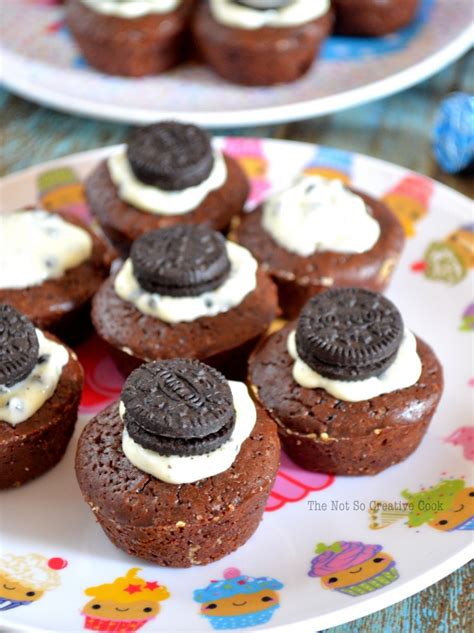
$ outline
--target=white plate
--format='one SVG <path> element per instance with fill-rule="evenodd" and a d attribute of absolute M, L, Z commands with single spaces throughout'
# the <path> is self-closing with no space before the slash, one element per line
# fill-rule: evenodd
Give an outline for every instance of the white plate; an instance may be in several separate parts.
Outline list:
<path fill-rule="evenodd" d="M 199 615 L 199 606 L 193 599 L 194 589 L 206 587 L 211 579 L 222 579 L 226 569 L 239 568 L 244 575 L 274 577 L 284 585 L 279 591 L 281 605 L 262 629 L 294 632 L 298 622 L 304 631 L 323 629 L 360 617 L 399 601 L 455 570 L 470 558 L 472 533 L 466 530 L 440 531 L 426 524 L 410 529 L 403 517 L 379 530 L 371 529 L 368 508 L 372 499 L 399 503 L 403 489 L 414 492 L 454 479 L 465 489 L 474 457 L 472 414 L 473 377 L 469 349 L 474 329 L 474 308 L 470 272 L 462 263 L 464 256 L 447 242 L 447 237 L 470 222 L 470 200 L 433 181 L 378 160 L 299 143 L 268 140 L 234 138 L 217 140 L 259 176 L 253 179 L 252 199 L 253 204 L 276 183 L 280 186 L 305 166 L 351 179 L 355 186 L 390 201 L 402 218 L 415 213 L 421 219 L 414 225 L 406 223 L 416 234 L 408 243 L 388 294 L 400 308 L 408 325 L 433 345 L 445 368 L 446 386 L 441 405 L 419 450 L 404 462 L 375 477 L 348 478 L 309 474 L 284 460 L 260 528 L 245 546 L 221 561 L 205 567 L 182 570 L 160 568 L 127 556 L 110 544 L 81 497 L 72 467 L 77 436 L 87 418 L 117 396 L 121 381 L 110 360 L 93 339 L 78 351 L 87 373 L 79 427 L 63 461 L 49 473 L 22 488 L 0 493 L 2 507 L 0 553 L 11 553 L 25 567 L 15 580 L 20 581 L 38 568 L 38 560 L 56 559 L 52 567 L 62 567 L 60 558 L 69 564 L 52 575 L 61 583 L 36 602 L 0 612 L 0 624 L 15 630 L 83 631 L 82 607 L 89 600 L 83 590 L 122 577 L 132 567 L 141 567 L 140 578 L 167 586 L 171 597 L 163 602 L 159 617 L 145 625 L 144 631 L 212 631 L 211 624 Z M 307 576 L 316 544 L 344 541 L 378 544 L 395 559 L 398 578 L 386 586 L 358 597 L 323 589 L 318 579 Z M 76 155 L 9 176 L 0 183 L 0 195 L 7 210 L 47 197 L 50 205 L 65 206 L 82 215 L 87 212 L 78 183 L 113 147 Z M 309 501 L 329 504 L 327 510 L 311 511 Z M 472 239 L 472 225 L 457 235 Z M 356 509 L 356 503 L 365 504 L 365 509 Z M 332 502 L 343 504 L 334 511 Z"/>
<path fill-rule="evenodd" d="M 144 123 L 172 117 L 211 127 L 255 125 L 319 116 L 385 96 L 406 88 L 428 77 L 462 55 L 472 43 L 472 32 L 467 16 L 471 15 L 472 7 L 471 0 L 421 0 L 422 9 L 416 22 L 399 33 L 382 38 L 369 39 L 333 37 L 324 46 L 321 60 L 305 78 L 292 84 L 269 88 L 242 88 L 220 79 L 209 70 L 200 66 L 186 65 L 164 75 L 139 80 L 105 76 L 87 67 L 62 23 L 62 9 L 54 6 L 38 6 L 43 0 L 1 0 L 0 51 L 3 60 L 1 74 L 4 84 L 14 92 L 43 104 L 74 113 L 129 123 Z"/>

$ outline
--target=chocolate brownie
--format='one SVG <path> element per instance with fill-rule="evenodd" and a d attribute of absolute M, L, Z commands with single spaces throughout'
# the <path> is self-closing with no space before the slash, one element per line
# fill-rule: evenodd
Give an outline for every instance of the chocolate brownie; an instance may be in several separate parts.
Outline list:
<path fill-rule="evenodd" d="M 157 229 L 180 224 L 204 224 L 222 232 L 227 230 L 233 217 L 241 213 L 249 192 L 249 185 L 246 177 L 238 163 L 230 157 L 226 156 L 227 178 L 223 186 L 210 192 L 196 208 L 187 213 L 176 215 L 161 215 L 143 211 L 120 199 L 115 185 L 111 179 L 106 161 L 102 162 L 87 179 L 85 184 L 88 203 L 104 232 L 112 243 L 123 256 L 127 256 L 132 242 L 143 233 Z"/>
<path fill-rule="evenodd" d="M 160 73 L 172 68 L 185 58 L 187 47 L 187 27 L 193 7 L 194 0 L 185 0 L 171 13 L 153 13 L 133 18 L 125 18 L 103 14 L 94 10 L 79 0 L 69 0 L 66 9 L 66 23 L 86 60 L 93 67 L 107 74 L 137 77 Z"/>
<path fill-rule="evenodd" d="M 425 433 L 441 397 L 443 386 L 443 375 L 441 366 L 432 349 L 421 339 L 417 338 L 417 351 L 422 363 L 422 372 L 420 378 L 413 386 L 375 397 L 366 401 L 350 402 L 337 399 L 321 388 L 311 389 L 300 386 L 292 376 L 293 361 L 287 350 L 287 337 L 297 326 L 297 322 L 292 322 L 260 343 L 251 356 L 249 363 L 249 381 L 258 399 L 277 423 L 283 446 L 290 457 L 305 469 L 342 475 L 372 475 L 406 459 L 418 446 Z"/>
<path fill-rule="evenodd" d="M 102 286 L 94 298 L 92 316 L 94 326 L 99 336 L 110 345 L 112 354 L 120 369 L 126 374 L 145 360 L 174 358 L 179 357 L 196 358 L 219 369 L 228 377 L 237 378 L 245 374 L 248 355 L 277 314 L 277 295 L 275 286 L 265 273 L 259 269 L 257 273 L 257 284 L 255 290 L 247 295 L 239 305 L 212 317 L 202 317 L 190 322 L 168 323 L 142 313 L 132 304 L 121 299 L 114 290 L 115 277 L 109 278 Z"/>
<path fill-rule="evenodd" d="M 68 349 L 69 359 L 63 370 L 56 389 L 51 397 L 28 419 L 14 426 L 0 419 L 0 489 L 21 485 L 41 475 L 52 468 L 62 459 L 74 430 L 82 391 L 83 377 L 82 369 L 73 351 Z M 59 343 L 58 339 L 46 332 L 46 338 Z"/>
<path fill-rule="evenodd" d="M 336 31 L 344 35 L 361 36 L 382 36 L 398 30 L 408 25 L 416 16 L 420 5 L 419 0 L 385 0 L 381 2 L 377 0 L 333 0 L 332 4 L 336 13 Z"/>
<path fill-rule="evenodd" d="M 70 343 L 75 343 L 89 333 L 91 328 L 90 317 L 90 303 L 93 296 L 103 281 L 107 278 L 114 253 L 93 230 L 78 218 L 65 212 L 56 212 L 48 211 L 48 213 L 56 213 L 69 223 L 78 226 L 89 234 L 92 240 L 92 252 L 90 257 L 75 267 L 68 269 L 61 277 L 47 279 L 40 284 L 22 288 L 0 288 L 0 303 L 7 303 L 29 318 L 41 329 L 45 329 Z"/>
<path fill-rule="evenodd" d="M 232 82 L 246 85 L 263 86 L 294 81 L 306 73 L 317 57 L 321 44 L 331 31 L 333 23 L 332 10 L 314 20 L 295 26 L 268 27 L 249 29 L 228 26 L 219 22 L 213 17 L 208 1 L 204 0 L 197 8 L 193 18 L 192 26 L 193 36 L 202 58 L 222 77 Z"/>
<path fill-rule="evenodd" d="M 240 222 L 232 232 L 232 238 L 250 250 L 254 256 L 273 279 L 278 287 L 279 303 L 284 315 L 291 319 L 296 317 L 310 297 L 331 287 L 363 287 L 376 291 L 383 291 L 387 286 L 403 249 L 405 238 L 403 230 L 397 219 L 387 206 L 380 201 L 364 193 L 353 191 L 365 201 L 380 226 L 380 238 L 368 252 L 350 254 L 328 251 L 318 251 L 306 257 L 289 251 L 275 242 L 272 236 L 262 226 L 263 206 L 241 217 Z"/>
<path fill-rule="evenodd" d="M 122 449 L 123 423 L 120 418 L 118 404 L 114 403 L 102 412 L 85 427 L 78 444 L 76 459 L 76 473 L 83 496 L 106 534 L 115 545 L 129 554 L 163 566 L 186 567 L 211 563 L 230 553 L 245 543 L 258 527 L 278 469 L 280 449 L 276 427 L 262 407 L 257 405 L 257 422 L 250 436 L 242 445 L 237 458 L 229 469 L 217 475 L 189 484 L 174 484 L 166 483 L 141 471 L 128 460 Z"/>

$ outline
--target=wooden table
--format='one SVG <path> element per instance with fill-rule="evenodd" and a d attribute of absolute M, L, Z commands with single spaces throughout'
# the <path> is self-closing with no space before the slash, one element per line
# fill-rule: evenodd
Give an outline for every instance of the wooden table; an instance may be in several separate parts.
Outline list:
<path fill-rule="evenodd" d="M 433 116 L 438 103 L 448 93 L 457 90 L 474 93 L 474 52 L 433 78 L 410 90 L 386 99 L 319 119 L 274 126 L 263 126 L 234 131 L 217 129 L 216 134 L 252 135 L 315 142 L 367 154 L 393 162 L 430 176 L 467 195 L 474 197 L 474 179 L 446 175 L 438 168 L 432 157 L 430 135 Z M 123 142 L 129 126 L 91 120 L 59 113 L 31 104 L 0 89 L 2 148 L 0 160 L 0 171 L 2 175 L 48 160 L 72 153 Z M 355 633 L 361 631 L 451 633 L 472 630 L 473 622 L 470 598 L 472 567 L 467 565 L 455 573 L 420 593 L 389 608 L 346 625 L 331 629 L 331 633 Z"/>

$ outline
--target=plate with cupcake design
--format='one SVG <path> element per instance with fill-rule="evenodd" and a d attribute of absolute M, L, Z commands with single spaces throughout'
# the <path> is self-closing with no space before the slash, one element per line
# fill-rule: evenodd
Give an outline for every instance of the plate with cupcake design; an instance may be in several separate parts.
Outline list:
<path fill-rule="evenodd" d="M 176 0 L 115 3 L 107 0 L 2 0 L 2 20 L 0 26 L 1 73 L 4 84 L 17 94 L 60 110 L 111 120 L 140 124 L 168 118 L 187 120 L 209 127 L 257 125 L 319 116 L 395 93 L 427 78 L 462 55 L 473 42 L 465 16 L 471 12 L 470 0 L 459 0 L 454 3 L 441 0 L 390 0 L 382 5 L 374 0 L 364 0 L 363 12 L 350 0 L 329 0 L 293 0 L 289 3 L 276 0 Z"/>
<path fill-rule="evenodd" d="M 302 143 L 252 138 L 216 138 L 212 146 L 198 130 L 173 123 L 138 130 L 124 145 L 71 156 L 8 176 L 1 181 L 0 236 L 6 236 L 0 257 L 0 475 L 2 511 L 0 550 L 0 626 L 13 631 L 105 631 L 320 630 L 358 618 L 402 600 L 455 570 L 471 558 L 474 515 L 472 394 L 474 383 L 470 354 L 474 325 L 472 278 L 474 241 L 470 201 L 447 187 L 395 165 L 360 155 Z M 168 158 L 156 167 L 148 135 Z M 250 355 L 248 378 L 233 359 Z M 224 215 L 230 189 L 236 212 L 231 219 Z M 88 305 L 94 292 L 91 335 Z M 215 213 L 204 219 L 209 198 Z M 191 141 L 193 152 L 181 152 Z"/>

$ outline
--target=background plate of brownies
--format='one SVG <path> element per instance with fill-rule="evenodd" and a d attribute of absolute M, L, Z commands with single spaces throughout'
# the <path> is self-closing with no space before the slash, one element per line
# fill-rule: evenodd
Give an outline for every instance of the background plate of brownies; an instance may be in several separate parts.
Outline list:
<path fill-rule="evenodd" d="M 470 352 L 474 327 L 472 288 L 474 240 L 470 201 L 446 187 L 402 168 L 367 157 L 309 144 L 262 139 L 214 138 L 193 125 L 168 121 L 135 129 L 122 145 L 72 156 L 8 176 L 1 181 L 0 258 L 0 625 L 14 630 L 127 631 L 294 630 L 298 624 L 312 630 L 334 626 L 392 604 L 440 579 L 470 559 L 474 521 L 472 394 L 474 386 Z"/>
<path fill-rule="evenodd" d="M 326 114 L 393 93 L 426 78 L 459 57 L 473 42 L 466 16 L 471 12 L 471 0 L 389 0 L 383 3 L 371 0 L 158 0 L 1 0 L 0 48 L 3 60 L 2 79 L 13 92 L 62 110 L 95 117 L 140 124 L 171 116 L 211 127 L 269 123 Z"/>

